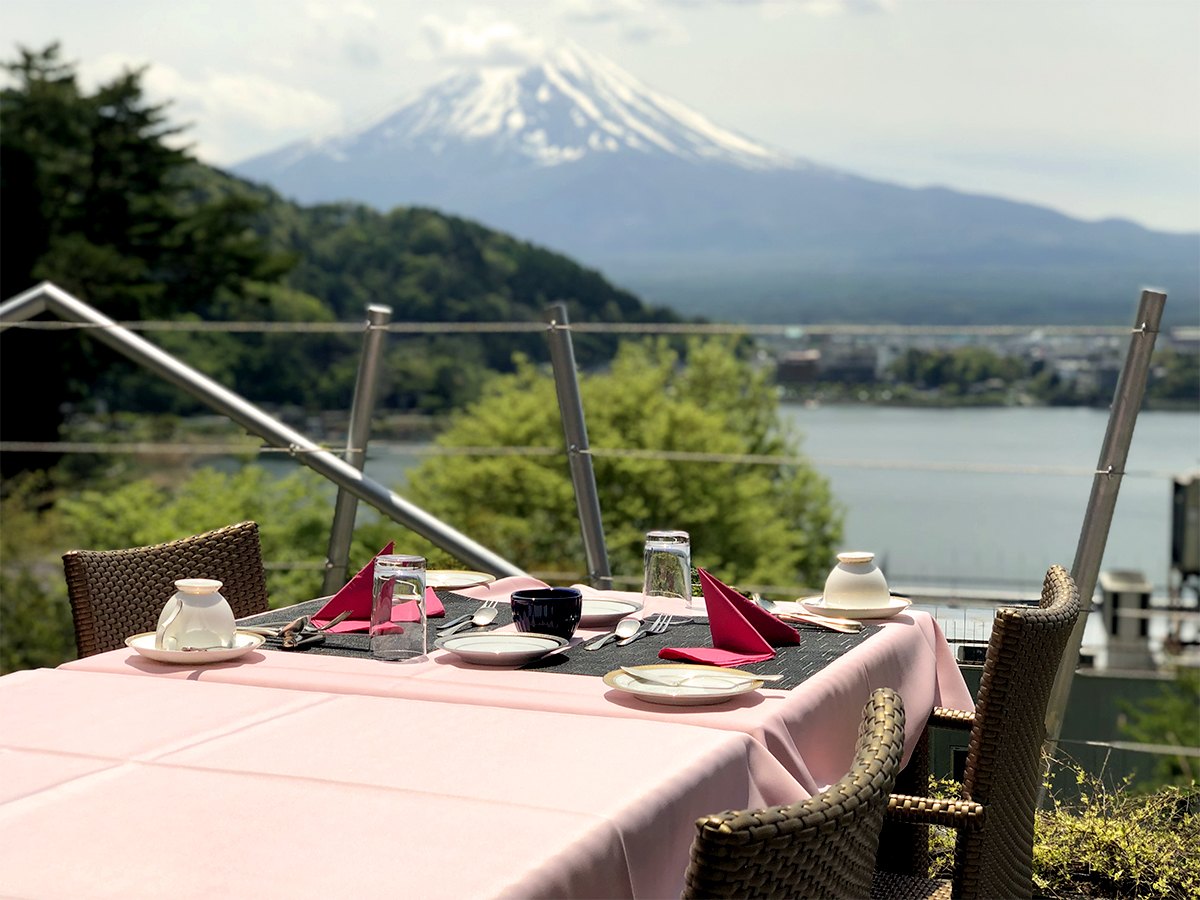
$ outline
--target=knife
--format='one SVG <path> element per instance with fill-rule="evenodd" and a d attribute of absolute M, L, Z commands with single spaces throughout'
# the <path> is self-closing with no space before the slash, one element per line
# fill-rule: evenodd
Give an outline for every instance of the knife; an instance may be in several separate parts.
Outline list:
<path fill-rule="evenodd" d="M 766 682 L 776 681 L 783 678 L 784 674 L 766 675 L 740 675 L 717 673 L 706 673 L 702 672 L 689 675 L 663 677 L 621 666 L 620 670 L 637 680 L 647 683 L 670 687 L 676 687 L 685 686 L 697 689 L 726 690 L 730 688 L 754 683 L 755 681 Z M 730 679 L 730 683 L 723 685 L 707 685 L 687 684 L 692 680 L 700 677 L 717 677 Z"/>

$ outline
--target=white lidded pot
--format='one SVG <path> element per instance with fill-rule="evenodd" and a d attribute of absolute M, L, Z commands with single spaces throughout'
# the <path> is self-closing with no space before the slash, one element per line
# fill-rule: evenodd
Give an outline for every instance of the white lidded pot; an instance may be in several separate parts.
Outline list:
<path fill-rule="evenodd" d="M 175 580 L 177 591 L 168 601 L 159 617 L 155 638 L 155 649 L 173 650 L 229 648 L 235 644 L 236 624 L 231 607 L 219 592 L 223 582 L 211 579 L 195 578 Z"/>
<path fill-rule="evenodd" d="M 823 601 L 826 606 L 841 608 L 877 608 L 886 606 L 890 600 L 890 592 L 883 573 L 873 562 L 874 554 L 870 552 L 846 552 L 838 554 L 839 564 L 829 573 L 824 588 Z"/>

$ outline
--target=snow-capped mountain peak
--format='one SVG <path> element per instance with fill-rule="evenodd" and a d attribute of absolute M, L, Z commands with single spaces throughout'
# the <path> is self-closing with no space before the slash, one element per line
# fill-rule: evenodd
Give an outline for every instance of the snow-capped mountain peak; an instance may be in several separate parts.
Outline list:
<path fill-rule="evenodd" d="M 315 153 L 347 161 L 363 153 L 373 155 L 418 149 L 437 154 L 460 143 L 496 156 L 517 156 L 546 168 L 578 161 L 592 155 L 627 153 L 671 156 L 694 162 L 716 162 L 754 170 L 798 167 L 795 159 L 720 126 L 681 103 L 648 88 L 611 61 L 566 42 L 527 66 L 490 67 L 457 72 L 367 122 L 338 134 L 297 144 L 279 156 L 293 160 Z"/>

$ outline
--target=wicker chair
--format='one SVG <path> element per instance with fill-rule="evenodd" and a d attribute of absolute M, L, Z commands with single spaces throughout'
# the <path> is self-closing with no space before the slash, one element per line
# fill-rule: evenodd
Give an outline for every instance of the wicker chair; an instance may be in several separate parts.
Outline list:
<path fill-rule="evenodd" d="M 844 778 L 816 797 L 788 806 L 778 806 L 765 809 L 727 812 L 698 819 L 683 897 L 745 897 L 780 898 L 869 897 L 884 810 L 899 766 L 904 744 L 904 710 L 900 695 L 885 687 L 875 691 L 864 709 L 853 766 Z"/>
<path fill-rule="evenodd" d="M 1045 738 L 1045 712 L 1062 654 L 1080 611 L 1079 591 L 1067 571 L 1055 565 L 1046 574 L 1039 609 L 1001 609 L 996 612 L 974 714 L 936 707 L 927 725 L 970 731 L 961 800 L 928 800 L 928 729 L 924 732 L 906 768 L 889 803 L 878 864 L 882 871 L 875 887 L 880 896 L 916 896 L 923 891 L 904 889 L 904 878 L 889 883 L 883 872 L 898 872 L 922 878 L 929 873 L 928 824 L 957 828 L 952 896 L 956 898 L 1028 898 L 1032 896 L 1032 854 L 1036 800 L 1043 774 L 1042 750 Z"/>
<path fill-rule="evenodd" d="M 70 551 L 62 557 L 72 611 L 78 652 L 81 658 L 122 647 L 127 636 L 155 630 L 161 609 L 175 592 L 175 579 L 203 577 L 222 581 L 222 592 L 238 618 L 268 610 L 268 600 L 257 523 L 245 522 L 191 537 L 152 546 L 112 551 Z"/>

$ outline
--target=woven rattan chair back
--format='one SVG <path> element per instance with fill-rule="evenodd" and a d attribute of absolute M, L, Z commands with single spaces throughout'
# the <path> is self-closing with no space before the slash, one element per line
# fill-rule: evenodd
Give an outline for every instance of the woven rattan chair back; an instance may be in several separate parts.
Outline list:
<path fill-rule="evenodd" d="M 237 618 L 268 610 L 268 599 L 257 524 L 245 522 L 198 535 L 152 546 L 110 551 L 70 551 L 62 557 L 80 658 L 120 648 L 128 636 L 155 630 L 160 612 L 175 591 L 174 580 L 185 578 L 212 578 L 222 581 L 221 591 Z"/>
<path fill-rule="evenodd" d="M 963 798 L 982 804 L 987 809 L 981 829 L 959 829 L 956 844 L 953 896 L 957 898 L 1029 898 L 1032 894 L 1032 854 L 1036 800 L 1043 775 L 1042 750 L 1045 738 L 1045 717 L 1049 695 L 1067 642 L 1081 609 L 1078 589 L 1065 569 L 1055 565 L 1046 574 L 1039 609 L 999 609 L 996 614 L 978 693 L 963 782 Z"/>
<path fill-rule="evenodd" d="M 844 778 L 817 796 L 794 805 L 755 810 L 731 811 L 698 819 L 687 873 L 683 898 L 869 898 L 883 816 L 902 755 L 904 739 L 904 710 L 900 695 L 887 688 L 875 690 L 864 710 L 853 766 Z"/>

